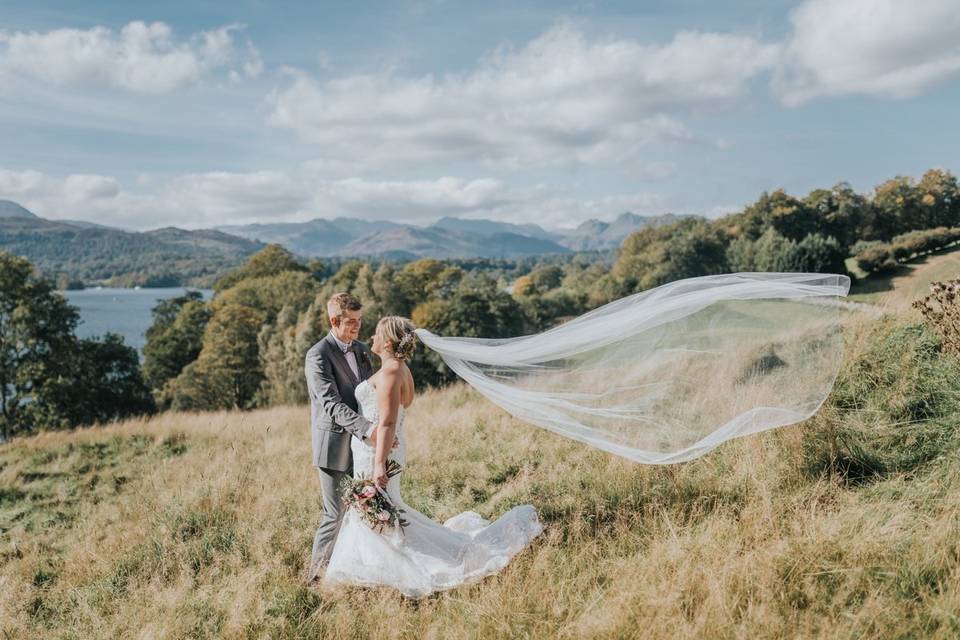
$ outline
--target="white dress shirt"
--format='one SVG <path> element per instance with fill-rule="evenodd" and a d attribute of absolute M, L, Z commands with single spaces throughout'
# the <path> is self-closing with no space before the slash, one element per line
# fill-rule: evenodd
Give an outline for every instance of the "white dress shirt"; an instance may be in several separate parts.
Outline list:
<path fill-rule="evenodd" d="M 348 363 L 358 380 L 360 379 L 359 369 L 355 354 L 350 348 L 353 342 L 347 343 L 342 341 L 334 334 L 332 334 L 336 343 L 343 352 Z M 371 435 L 377 425 L 373 423 L 372 425 L 365 434 L 364 439 L 369 441 Z"/>
<path fill-rule="evenodd" d="M 353 342 L 347 343 L 343 342 L 334 334 L 333 336 L 336 342 L 344 354 L 348 364 L 358 380 L 360 379 L 360 375 L 355 353 L 350 348 Z"/>

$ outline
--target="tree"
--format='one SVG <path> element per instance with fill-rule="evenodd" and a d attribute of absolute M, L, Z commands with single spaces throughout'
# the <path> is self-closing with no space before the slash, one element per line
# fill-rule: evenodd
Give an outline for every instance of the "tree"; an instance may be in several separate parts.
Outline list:
<path fill-rule="evenodd" d="M 556 265 L 541 265 L 534 269 L 529 276 L 533 284 L 540 293 L 545 293 L 560 286 L 564 276 L 564 272 L 562 268 Z"/>
<path fill-rule="evenodd" d="M 146 332 L 146 343 L 143 349 L 144 357 L 143 374 L 147 383 L 157 394 L 159 404 L 166 407 L 169 403 L 169 399 L 163 397 L 160 391 L 168 381 L 179 375 L 183 368 L 198 357 L 201 350 L 204 330 L 212 314 L 199 292 L 191 291 L 185 295 L 161 301 L 153 308 L 153 322 Z"/>
<path fill-rule="evenodd" d="M 141 374 L 138 355 L 135 349 L 125 344 L 118 334 L 108 333 L 101 339 L 88 338 L 77 341 L 75 351 L 59 359 L 63 366 L 60 375 L 46 383 L 34 407 L 37 416 L 47 428 L 66 427 L 105 422 L 154 412 L 156 407 L 148 387 Z"/>
<path fill-rule="evenodd" d="M 931 169 L 924 174 L 917 186 L 920 197 L 920 203 L 925 213 L 925 228 L 944 227 L 955 227 L 960 226 L 960 189 L 956 178 L 949 172 L 938 169 Z"/>
<path fill-rule="evenodd" d="M 690 217 L 673 224 L 656 227 L 647 227 L 630 235 L 624 240 L 612 271 L 612 277 L 621 284 L 619 293 L 623 295 L 651 288 L 681 278 L 720 273 L 727 271 L 726 250 L 726 232 L 700 218 Z"/>
<path fill-rule="evenodd" d="M 810 234 L 799 242 L 786 238 L 771 228 L 754 243 L 752 268 L 758 271 L 771 272 L 787 272 L 846 273 L 845 260 L 847 252 L 836 239 L 818 234 Z M 739 245 L 731 244 L 730 252 L 739 249 Z"/>
<path fill-rule="evenodd" d="M 231 305 L 241 305 L 264 312 L 265 322 L 272 322 L 283 307 L 289 305 L 300 311 L 305 310 L 313 301 L 321 285 L 308 273 L 300 271 L 286 271 L 266 276 L 253 276 L 237 282 L 232 288 L 220 292 L 210 303 L 210 308 L 215 315 L 223 307 Z"/>
<path fill-rule="evenodd" d="M 55 383 L 63 370 L 62 358 L 76 350 L 74 330 L 79 321 L 79 314 L 63 297 L 56 292 L 50 282 L 37 276 L 28 260 L 0 250 L 0 434 L 5 439 L 17 431 L 32 430 L 40 426 L 37 421 L 43 414 L 35 405 L 42 397 L 49 385 Z"/>
<path fill-rule="evenodd" d="M 818 231 L 824 235 L 834 237 L 846 250 L 859 239 L 865 222 L 870 216 L 870 204 L 865 197 L 855 192 L 849 184 L 841 182 L 830 189 L 818 189 L 811 192 L 804 200 L 805 206 L 818 216 Z"/>
<path fill-rule="evenodd" d="M 411 319 L 416 326 L 425 328 L 438 335 L 492 338 L 522 336 L 527 321 L 519 304 L 509 295 L 497 287 L 495 280 L 485 275 L 477 275 L 466 279 L 451 297 L 429 299 L 414 309 Z M 434 352 L 422 349 L 415 352 L 411 365 L 418 380 L 430 385 L 442 384 L 454 380 L 455 376 Z"/>
<path fill-rule="evenodd" d="M 260 358 L 264 376 L 255 401 L 256 406 L 288 405 L 303 404 L 309 400 L 304 373 L 304 356 L 311 346 L 323 337 L 324 331 L 322 323 L 325 307 L 325 300 L 318 297 L 307 310 L 298 316 L 291 307 L 285 307 L 278 316 L 276 324 L 265 326 L 258 336 Z"/>
<path fill-rule="evenodd" d="M 228 304 L 218 310 L 208 323 L 205 330 L 202 349 L 198 359 L 186 367 L 172 383 L 170 391 L 172 409 L 245 409 L 253 406 L 255 397 L 263 379 L 259 357 L 258 334 L 265 319 L 264 312 L 238 304 Z"/>
<path fill-rule="evenodd" d="M 862 239 L 867 240 L 879 239 L 886 241 L 899 234 L 913 230 L 925 228 L 926 216 L 919 191 L 915 188 L 912 177 L 898 176 L 879 185 L 875 188 L 872 200 L 871 217 L 867 222 L 867 227 Z"/>
<path fill-rule="evenodd" d="M 249 258 L 244 265 L 226 274 L 214 284 L 214 289 L 218 292 L 231 288 L 239 282 L 246 279 L 276 275 L 283 272 L 292 271 L 310 273 L 310 269 L 296 260 L 295 256 L 289 251 L 278 244 L 271 244 Z"/>
<path fill-rule="evenodd" d="M 91 339 L 78 340 L 74 334 L 79 318 L 77 310 L 55 291 L 51 282 L 36 276 L 29 261 L 0 250 L 0 437 L 5 439 L 18 432 L 73 426 L 151 412 L 153 405 L 141 376 L 136 351 L 125 345 L 119 336 L 109 333 L 101 340 Z"/>
<path fill-rule="evenodd" d="M 835 238 L 818 234 L 810 234 L 801 241 L 793 245 L 785 271 L 847 274 L 845 262 L 848 253 Z"/>

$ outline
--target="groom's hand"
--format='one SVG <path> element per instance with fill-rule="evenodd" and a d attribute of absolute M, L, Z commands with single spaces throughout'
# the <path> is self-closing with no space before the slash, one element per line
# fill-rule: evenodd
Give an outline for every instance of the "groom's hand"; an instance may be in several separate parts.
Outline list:
<path fill-rule="evenodd" d="M 372 431 L 366 438 L 369 444 L 375 447 L 376 445 L 379 427 L 375 427 Z M 399 436 L 395 432 L 393 443 L 391 449 L 396 449 L 399 445 Z"/>

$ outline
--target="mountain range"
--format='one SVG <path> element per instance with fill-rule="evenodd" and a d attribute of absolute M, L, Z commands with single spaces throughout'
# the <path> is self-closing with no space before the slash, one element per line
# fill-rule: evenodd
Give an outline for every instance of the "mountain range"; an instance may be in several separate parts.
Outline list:
<path fill-rule="evenodd" d="M 278 243 L 298 254 L 311 257 L 338 257 L 373 256 L 404 259 L 427 257 L 443 258 L 498 257 L 504 258 L 576 251 L 607 251 L 616 249 L 627 235 L 646 226 L 658 226 L 675 222 L 683 216 L 668 214 L 647 217 L 625 212 L 611 222 L 588 220 L 572 230 L 548 231 L 535 224 L 516 224 L 488 220 L 445 217 L 426 227 L 382 221 L 369 221 L 351 218 L 317 219 L 305 222 L 217 226 L 217 230 L 248 239 L 269 243 Z"/>
<path fill-rule="evenodd" d="M 143 232 L 135 232 L 78 221 L 50 220 L 37 216 L 15 202 L 0 199 L 0 249 L 28 258 L 44 275 L 74 281 L 119 286 L 174 286 L 178 285 L 209 286 L 220 274 L 240 264 L 248 257 L 263 248 L 264 244 L 213 230 L 191 231 L 170 227 Z"/>
<path fill-rule="evenodd" d="M 27 257 L 47 275 L 66 275 L 69 279 L 120 286 L 209 285 L 219 274 L 238 265 L 268 243 L 278 243 L 301 257 L 368 258 L 403 260 L 422 258 L 512 258 L 579 251 L 608 251 L 616 249 L 627 235 L 646 226 L 669 224 L 683 217 L 672 214 L 644 217 L 625 211 L 612 222 L 589 220 L 574 229 L 549 231 L 536 224 L 517 224 L 481 219 L 443 218 L 427 226 L 349 218 L 318 219 L 294 223 L 269 223 L 219 226 L 213 229 L 190 230 L 168 227 L 142 232 L 131 231 L 80 220 L 48 220 L 36 215 L 14 201 L 0 200 L 0 248 Z"/>

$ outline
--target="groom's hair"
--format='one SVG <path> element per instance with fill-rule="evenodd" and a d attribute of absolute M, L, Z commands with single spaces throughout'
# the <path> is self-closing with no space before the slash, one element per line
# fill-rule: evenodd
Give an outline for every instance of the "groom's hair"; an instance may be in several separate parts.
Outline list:
<path fill-rule="evenodd" d="M 358 311 L 362 309 L 362 304 L 359 299 L 348 293 L 344 292 L 340 292 L 333 295 L 327 302 L 327 315 L 332 326 L 334 323 L 334 319 L 340 317 L 347 311 Z"/>

